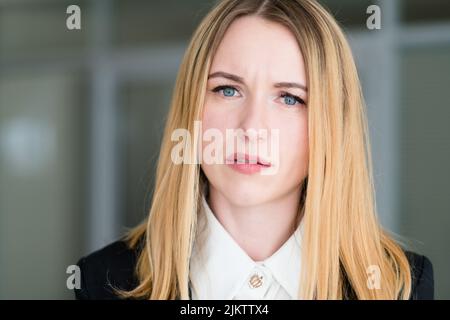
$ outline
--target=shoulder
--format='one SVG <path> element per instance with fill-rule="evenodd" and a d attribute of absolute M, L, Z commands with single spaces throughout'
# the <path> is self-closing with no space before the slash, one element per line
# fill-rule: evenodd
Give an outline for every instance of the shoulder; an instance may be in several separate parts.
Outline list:
<path fill-rule="evenodd" d="M 418 254 L 414 252 L 403 249 L 409 263 L 411 278 L 411 293 L 409 297 L 410 300 L 430 300 L 434 299 L 434 283 L 433 268 L 431 262 L 426 256 Z M 357 297 L 352 287 L 347 278 L 345 278 L 345 300 L 355 300 Z"/>
<path fill-rule="evenodd" d="M 405 253 L 408 259 L 410 265 L 412 282 L 412 287 L 410 299 L 413 300 L 430 299 L 434 299 L 434 279 L 432 263 L 426 256 L 422 255 L 409 251 L 405 250 Z"/>
<path fill-rule="evenodd" d="M 81 274 L 81 285 L 80 289 L 75 290 L 75 295 L 77 299 L 120 299 L 116 293 L 114 289 L 127 290 L 132 290 L 137 284 L 137 279 L 135 275 L 135 269 L 139 253 L 137 249 L 131 249 L 123 239 L 110 244 L 105 247 L 86 256 L 81 258 L 77 264 L 79 266 Z"/>

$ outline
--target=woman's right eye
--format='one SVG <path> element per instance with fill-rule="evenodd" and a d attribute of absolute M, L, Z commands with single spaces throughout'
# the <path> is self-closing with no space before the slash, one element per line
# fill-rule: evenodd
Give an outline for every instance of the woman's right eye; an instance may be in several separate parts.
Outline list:
<path fill-rule="evenodd" d="M 225 97 L 234 97 L 238 91 L 237 89 L 231 86 L 218 86 L 211 91 L 216 92 L 222 93 L 221 94 Z"/>

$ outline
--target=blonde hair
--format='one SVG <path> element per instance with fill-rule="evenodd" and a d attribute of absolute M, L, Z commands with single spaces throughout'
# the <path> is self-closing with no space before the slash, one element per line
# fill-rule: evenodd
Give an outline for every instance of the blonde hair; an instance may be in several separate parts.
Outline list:
<path fill-rule="evenodd" d="M 308 102 L 309 166 L 304 193 L 300 200 L 303 212 L 304 228 L 302 267 L 299 296 L 304 299 L 408 299 L 411 292 L 411 280 L 410 267 L 404 251 L 382 228 L 377 218 L 372 177 L 372 166 L 363 98 L 356 69 L 350 48 L 341 29 L 331 15 L 314 0 L 225 0 L 219 2 L 203 20 L 195 32 L 182 61 L 176 82 L 158 161 L 154 193 L 148 219 L 128 234 L 127 241 L 132 249 L 142 244 L 136 270 L 139 283 L 133 290 L 120 293 L 124 297 L 154 299 L 189 299 L 189 262 L 196 231 L 197 217 L 205 178 L 199 165 L 185 164 L 175 165 L 171 160 L 171 133 L 178 128 L 185 128 L 194 136 L 194 120 L 201 120 L 207 77 L 212 58 L 229 25 L 238 17 L 253 15 L 279 23 L 290 29 L 297 39 L 305 61 L 309 92 Z M 376 266 L 380 272 L 380 290 L 368 287 L 368 270 L 369 266 Z M 192 156 L 196 156 L 197 139 L 193 139 Z"/>

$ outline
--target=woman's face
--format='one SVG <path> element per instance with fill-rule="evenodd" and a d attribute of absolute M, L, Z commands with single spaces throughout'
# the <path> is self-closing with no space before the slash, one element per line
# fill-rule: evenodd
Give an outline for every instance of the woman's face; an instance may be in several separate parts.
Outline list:
<path fill-rule="evenodd" d="M 307 174 L 308 166 L 308 120 L 306 78 L 303 57 L 294 35 L 282 25 L 257 17 L 248 16 L 239 18 L 232 23 L 220 44 L 211 64 L 207 85 L 202 123 L 203 134 L 212 128 L 221 133 L 223 138 L 221 150 L 216 151 L 223 164 L 213 164 L 203 159 L 201 166 L 209 181 L 211 187 L 218 191 L 233 204 L 239 206 L 259 205 L 276 200 L 298 190 Z M 207 147 L 209 142 L 203 141 L 203 158 Z M 245 164 L 245 154 L 249 155 L 247 162 L 254 164 Z M 231 139 L 230 131 L 236 135 Z"/>

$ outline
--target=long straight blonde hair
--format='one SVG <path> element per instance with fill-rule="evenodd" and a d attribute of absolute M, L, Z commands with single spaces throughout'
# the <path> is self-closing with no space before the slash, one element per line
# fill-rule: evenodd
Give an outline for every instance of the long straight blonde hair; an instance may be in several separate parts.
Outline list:
<path fill-rule="evenodd" d="M 309 158 L 308 178 L 300 201 L 304 222 L 304 237 L 302 244 L 302 265 L 299 298 L 308 299 L 408 299 L 411 292 L 410 266 L 403 250 L 382 228 L 377 218 L 372 177 L 372 168 L 364 102 L 356 69 L 350 48 L 341 29 L 331 15 L 314 0 L 223 0 L 218 3 L 201 22 L 194 34 L 180 66 L 159 156 L 153 198 L 148 218 L 127 235 L 128 246 L 140 250 L 136 271 L 139 283 L 133 290 L 121 293 L 122 297 L 153 299 L 189 299 L 189 261 L 196 232 L 197 216 L 205 178 L 198 164 L 174 164 L 171 160 L 172 141 L 171 134 L 175 129 L 184 128 L 194 135 L 194 120 L 201 120 L 208 71 L 215 52 L 228 27 L 238 17 L 253 15 L 282 24 L 291 30 L 297 39 L 305 61 L 309 92 L 308 102 Z M 380 288 L 373 288 L 368 285 L 369 269 L 375 267 L 378 271 Z M 191 155 L 195 157 L 198 139 L 193 139 Z"/>

